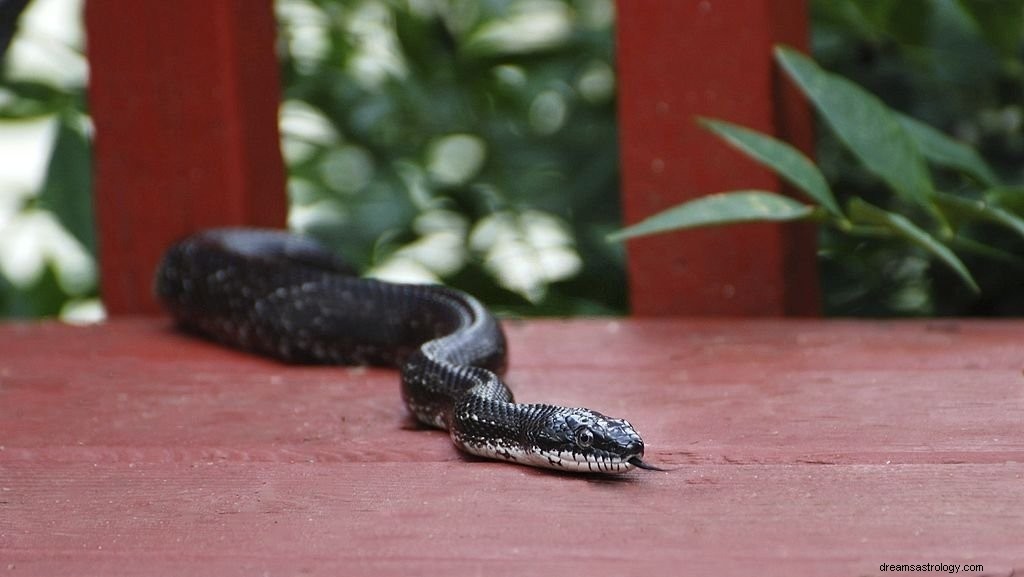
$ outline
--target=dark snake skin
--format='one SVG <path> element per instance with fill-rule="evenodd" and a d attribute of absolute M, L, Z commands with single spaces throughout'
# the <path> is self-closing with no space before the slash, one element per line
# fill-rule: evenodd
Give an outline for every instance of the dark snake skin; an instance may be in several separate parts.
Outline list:
<path fill-rule="evenodd" d="M 348 266 L 313 240 L 278 231 L 251 229 L 214 229 L 191 236 L 167 250 L 156 276 L 156 293 L 181 326 L 225 344 L 294 363 L 372 364 L 400 367 L 403 401 L 420 422 L 448 430 L 455 445 L 467 453 L 529 465 L 568 471 L 616 473 L 636 467 L 655 468 L 642 461 L 644 444 L 630 423 L 586 409 L 537 404 L 517 404 L 501 379 L 506 367 L 506 339 L 498 322 L 473 296 L 441 286 L 396 284 L 355 277 Z"/>

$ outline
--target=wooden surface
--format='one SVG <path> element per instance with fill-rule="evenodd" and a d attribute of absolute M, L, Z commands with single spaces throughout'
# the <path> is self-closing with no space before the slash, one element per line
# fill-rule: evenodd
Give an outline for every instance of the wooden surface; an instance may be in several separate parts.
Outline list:
<path fill-rule="evenodd" d="M 175 240 L 204 227 L 234 224 L 284 227 L 286 199 L 277 124 L 280 93 L 274 41 L 275 25 L 272 2 L 244 0 L 177 0 L 173 2 L 86 2 L 85 9 L 90 64 L 89 109 L 96 128 L 94 159 L 102 292 L 105 307 L 112 315 L 158 311 L 152 295 L 152 273 L 162 252 Z"/>
<path fill-rule="evenodd" d="M 0 573 L 7 575 L 674 575 L 880 575 L 880 563 L 979 563 L 990 576 L 1024 571 L 1024 337 L 1024 322 L 858 322 L 626 320 L 506 322 L 512 351 L 510 380 L 520 400 L 584 405 L 631 420 L 647 440 L 649 460 L 680 469 L 671 473 L 635 471 L 620 479 L 573 477 L 461 456 L 442 433 L 413 427 L 399 399 L 396 373 L 391 370 L 285 366 L 180 336 L 164 320 L 121 319 L 100 327 L 73 328 L 52 324 L 0 324 Z"/>
<path fill-rule="evenodd" d="M 742 2 L 715 0 L 619 0 L 617 7 L 617 59 L 619 79 L 619 115 L 624 217 L 631 224 L 672 206 L 704 195 L 738 189 L 781 190 L 780 179 L 697 126 L 698 115 L 731 121 L 783 138 L 809 153 L 814 148 L 810 110 L 773 66 L 772 46 L 779 42 L 806 49 L 808 9 L 805 0 L 754 0 Z M 816 234 L 813 226 L 758 224 L 715 228 L 636 239 L 628 242 L 631 309 L 636 315 L 773 316 L 818 314 L 820 308 L 816 262 Z"/>

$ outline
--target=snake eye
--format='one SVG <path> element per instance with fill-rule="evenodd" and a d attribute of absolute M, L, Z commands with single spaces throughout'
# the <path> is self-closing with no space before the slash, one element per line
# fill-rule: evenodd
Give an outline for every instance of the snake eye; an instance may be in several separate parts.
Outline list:
<path fill-rule="evenodd" d="M 591 446 L 594 439 L 593 433 L 588 427 L 582 427 L 575 432 L 575 441 L 580 447 L 587 448 Z"/>

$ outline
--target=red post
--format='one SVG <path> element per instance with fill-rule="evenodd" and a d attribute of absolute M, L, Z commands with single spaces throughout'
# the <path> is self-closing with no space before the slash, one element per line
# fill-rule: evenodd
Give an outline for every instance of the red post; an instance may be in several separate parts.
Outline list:
<path fill-rule="evenodd" d="M 809 154 L 814 142 L 809 109 L 773 66 L 772 46 L 780 42 L 807 49 L 807 8 L 805 0 L 753 0 L 741 2 L 722 0 L 618 0 L 619 113 L 625 219 L 629 224 L 687 200 L 712 193 L 748 188 L 780 190 L 779 179 L 698 127 L 695 120 L 699 115 L 720 118 L 783 137 Z M 634 315 L 813 315 L 819 311 L 814 228 L 809 226 L 754 224 L 682 232 L 632 240 L 628 246 L 630 290 Z"/>
<path fill-rule="evenodd" d="M 96 197 L 103 299 L 111 315 L 156 311 L 157 307 L 151 295 L 152 273 L 163 250 L 175 239 L 202 227 L 232 224 L 283 226 L 287 208 L 277 126 L 279 84 L 274 45 L 275 21 L 270 0 L 177 0 L 173 2 L 111 2 L 92 0 L 85 5 L 90 65 L 90 107 L 95 127 Z"/>

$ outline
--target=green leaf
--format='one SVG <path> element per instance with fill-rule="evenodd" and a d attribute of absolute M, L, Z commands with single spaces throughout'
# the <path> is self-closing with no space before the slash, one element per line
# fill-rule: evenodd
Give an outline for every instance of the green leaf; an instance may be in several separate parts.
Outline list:
<path fill-rule="evenodd" d="M 805 193 L 812 200 L 820 204 L 834 215 L 842 217 L 842 212 L 824 177 L 812 161 L 796 148 L 775 138 L 741 126 L 720 120 L 702 118 L 699 121 L 701 125 L 756 161 L 778 173 L 785 180 Z"/>
<path fill-rule="evenodd" d="M 13 318 L 54 317 L 58 315 L 67 298 L 57 278 L 57 274 L 52 265 L 47 265 L 39 279 L 32 285 L 24 287 L 19 287 L 10 283 L 0 275 L 0 316 Z"/>
<path fill-rule="evenodd" d="M 1010 252 L 995 248 L 966 237 L 956 236 L 950 240 L 952 246 L 963 252 L 971 253 L 992 260 L 1019 267 L 1024 267 L 1024 259 Z"/>
<path fill-rule="evenodd" d="M 872 205 L 858 198 L 854 198 L 849 202 L 848 211 L 853 220 L 867 224 L 882 226 L 890 229 L 897 235 L 906 239 L 927 251 L 936 257 L 958 274 L 967 286 L 976 293 L 980 292 L 979 287 L 962 261 L 947 247 L 926 231 L 922 229 L 902 215 L 887 211 Z"/>
<path fill-rule="evenodd" d="M 610 235 L 608 239 L 614 241 L 668 231 L 726 224 L 755 221 L 788 221 L 808 218 L 814 213 L 814 209 L 790 198 L 775 193 L 764 191 L 751 190 L 722 193 L 698 198 L 673 207 Z"/>
<path fill-rule="evenodd" d="M 933 19 L 934 3 L 928 0 L 862 0 L 851 3 L 858 9 L 865 19 L 881 32 L 893 38 L 902 44 L 908 44 L 912 46 L 924 46 L 927 41 L 931 29 L 929 25 Z"/>
<path fill-rule="evenodd" d="M 59 88 L 39 81 L 24 81 L 4 79 L 0 84 L 0 119 L 20 119 L 37 118 L 57 113 L 68 108 L 74 102 L 71 95 Z"/>
<path fill-rule="evenodd" d="M 929 209 L 934 210 L 929 200 L 933 192 L 933 186 L 924 160 L 914 141 L 906 132 L 891 110 L 875 96 L 844 78 L 821 69 L 813 60 L 793 49 L 779 46 L 775 50 L 776 58 L 782 67 L 808 97 L 823 118 L 839 139 L 860 161 L 864 167 L 887 183 L 896 193 Z"/>
<path fill-rule="evenodd" d="M 1017 59 L 1024 29 L 1024 2 L 1020 0 L 959 0 L 959 4 L 970 16 L 979 27 L 983 35 L 1006 59 Z"/>
<path fill-rule="evenodd" d="M 990 204 L 1020 214 L 1024 214 L 1024 186 L 999 186 L 986 191 L 984 194 L 985 201 Z"/>
<path fill-rule="evenodd" d="M 94 214 L 93 209 L 91 148 L 88 138 L 75 126 L 70 114 L 60 115 L 57 135 L 39 200 L 40 206 L 53 212 L 68 231 L 85 246 L 91 254 L 95 254 L 96 248 Z"/>
<path fill-rule="evenodd" d="M 956 169 L 968 173 L 987 187 L 993 187 L 998 185 L 998 178 L 993 171 L 976 151 L 971 147 L 946 135 L 940 131 L 911 117 L 901 114 L 897 114 L 897 118 L 907 133 L 916 143 L 922 154 L 929 160 L 938 165 Z"/>
<path fill-rule="evenodd" d="M 989 203 L 984 200 L 973 200 L 939 192 L 935 199 L 943 209 L 956 217 L 966 220 L 979 220 L 991 222 L 1002 225 L 1012 230 L 1024 238 L 1024 220 L 1012 213 Z"/>

